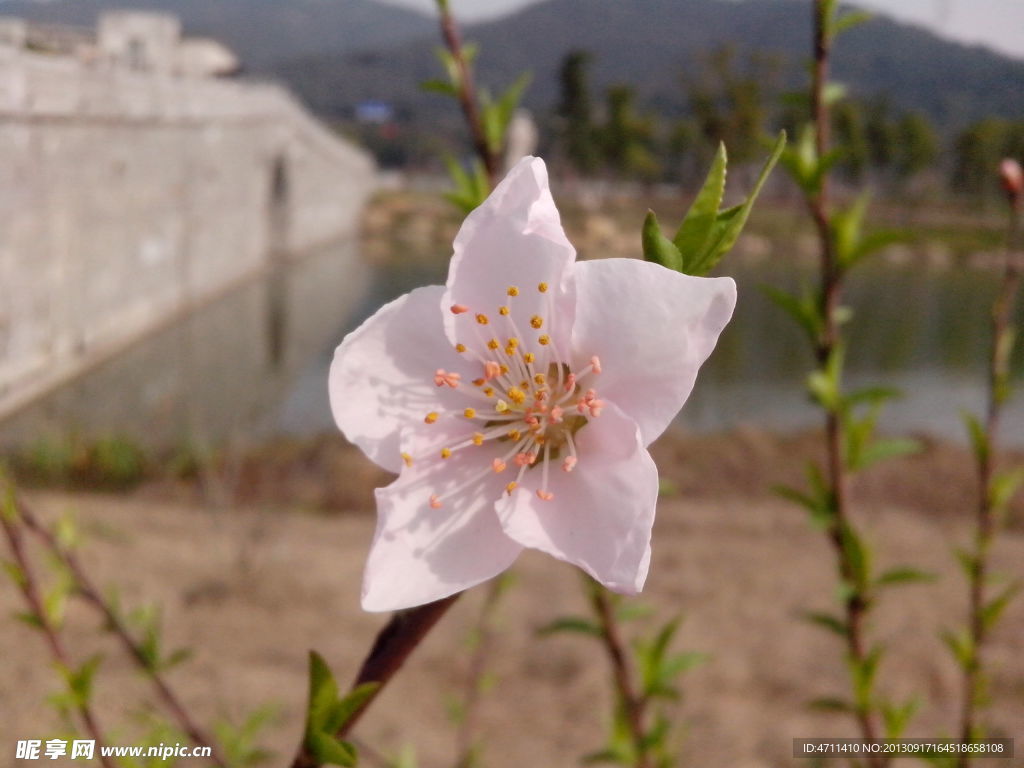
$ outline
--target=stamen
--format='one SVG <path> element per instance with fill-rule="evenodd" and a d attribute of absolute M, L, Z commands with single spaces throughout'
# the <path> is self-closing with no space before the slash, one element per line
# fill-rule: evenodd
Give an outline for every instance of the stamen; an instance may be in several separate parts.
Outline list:
<path fill-rule="evenodd" d="M 518 441 L 521 436 L 521 432 L 516 429 L 508 431 L 507 436 L 513 441 Z"/>
<path fill-rule="evenodd" d="M 510 313 L 510 308 L 504 305 L 499 307 L 499 314 L 503 316 L 508 316 Z"/>
<path fill-rule="evenodd" d="M 577 457 L 573 456 L 567 456 L 563 461 L 562 466 L 562 470 L 567 473 L 571 472 L 574 468 L 578 461 Z"/>
<path fill-rule="evenodd" d="M 478 313 L 476 316 L 476 320 L 478 324 L 483 325 L 488 325 L 489 321 L 488 317 L 482 313 Z"/>
<path fill-rule="evenodd" d="M 452 454 L 452 450 L 446 447 L 441 449 L 440 453 L 440 457 L 445 460 L 450 458 Z"/>
<path fill-rule="evenodd" d="M 472 441 L 474 445 L 478 446 L 482 445 L 485 439 L 485 434 L 477 432 L 473 436 Z"/>
<path fill-rule="evenodd" d="M 535 329 L 540 329 L 543 325 L 543 318 L 538 315 L 534 315 L 530 321 L 531 326 Z"/>
<path fill-rule="evenodd" d="M 491 338 L 487 343 L 487 347 L 493 351 L 499 349 L 500 345 L 497 339 Z"/>
<path fill-rule="evenodd" d="M 538 286 L 538 291 L 542 293 L 546 293 L 548 290 L 548 284 L 545 282 L 541 282 Z"/>
<path fill-rule="evenodd" d="M 482 393 L 489 398 L 493 396 L 495 391 L 493 388 L 488 386 L 483 389 Z"/>
<path fill-rule="evenodd" d="M 434 380 L 435 385 L 439 387 L 446 385 L 454 389 L 458 386 L 461 376 L 459 373 L 447 372 L 443 369 L 438 369 L 435 373 Z"/>
<path fill-rule="evenodd" d="M 484 371 L 485 373 L 484 380 L 488 382 L 500 376 L 501 374 L 501 367 L 497 362 L 491 361 L 487 361 L 484 365 Z"/>
<path fill-rule="evenodd" d="M 429 501 L 429 506 L 433 509 L 440 509 L 443 505 L 440 498 L 435 494 L 431 494 Z"/>
<path fill-rule="evenodd" d="M 532 364 L 535 360 L 535 356 L 533 352 L 528 352 L 523 355 L 524 361 L 528 364 Z"/>
<path fill-rule="evenodd" d="M 469 419 L 473 419 L 476 417 L 476 413 L 475 409 L 471 407 L 467 407 L 464 411 L 465 418 Z"/>
<path fill-rule="evenodd" d="M 469 311 L 469 308 L 467 306 L 460 304 L 453 304 L 450 308 L 451 312 L 456 315 L 464 313 Z"/>
<path fill-rule="evenodd" d="M 411 455 L 406 452 L 403 452 L 400 454 L 406 467 L 413 467 L 413 459 Z"/>
<path fill-rule="evenodd" d="M 508 296 L 514 297 L 519 295 L 519 288 L 513 285 L 508 288 L 507 293 Z"/>
<path fill-rule="evenodd" d="M 602 373 L 602 369 L 600 360 L 598 356 L 593 356 L 590 360 L 593 372 L 596 374 Z"/>
<path fill-rule="evenodd" d="M 498 458 L 494 458 L 492 462 L 492 468 L 495 473 L 499 473 L 503 472 L 507 467 L 507 463 Z"/>
<path fill-rule="evenodd" d="M 436 412 L 430 412 L 425 416 L 424 421 L 427 424 L 434 424 L 438 419 L 440 415 Z"/>
<path fill-rule="evenodd" d="M 516 481 L 512 481 L 507 484 L 505 488 L 507 495 L 511 496 L 514 490 L 518 487 L 518 483 Z"/>
<path fill-rule="evenodd" d="M 464 353 L 467 349 L 465 345 L 461 343 L 457 343 L 455 346 L 455 350 L 459 353 Z"/>
<path fill-rule="evenodd" d="M 552 500 L 554 498 L 554 494 L 552 492 L 543 490 L 538 490 L 537 495 L 541 500 L 548 501 Z"/>
<path fill-rule="evenodd" d="M 521 405 L 526 399 L 526 395 L 519 387 L 513 387 L 508 390 L 507 395 L 512 401 L 518 405 Z"/>
<path fill-rule="evenodd" d="M 498 399 L 494 409 L 500 413 L 505 413 L 510 410 L 510 406 L 502 399 Z"/>
<path fill-rule="evenodd" d="M 574 373 L 569 373 L 566 378 L 564 389 L 567 392 L 571 392 L 575 389 L 576 383 L 576 377 Z"/>
<path fill-rule="evenodd" d="M 562 422 L 564 410 L 560 407 L 556 406 L 551 409 L 549 416 L 550 423 L 555 424 Z"/>
<path fill-rule="evenodd" d="M 547 346 L 550 342 L 550 338 L 547 334 L 543 334 L 538 338 L 538 342 L 543 346 Z"/>
<path fill-rule="evenodd" d="M 477 378 L 479 379 L 474 379 L 472 383 L 475 385 L 473 386 L 482 387 L 486 382 L 487 381 L 483 378 Z"/>

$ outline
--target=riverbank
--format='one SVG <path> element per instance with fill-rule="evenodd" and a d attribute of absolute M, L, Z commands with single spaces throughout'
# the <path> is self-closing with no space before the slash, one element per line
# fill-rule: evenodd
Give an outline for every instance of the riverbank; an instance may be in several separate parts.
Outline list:
<path fill-rule="evenodd" d="M 48 519 L 73 509 L 87 536 L 81 557 L 100 584 L 118 586 L 126 607 L 156 600 L 163 608 L 167 648 L 190 646 L 196 657 L 168 675 L 206 721 L 225 715 L 237 720 L 257 704 L 274 703 L 278 712 L 264 738 L 279 755 L 287 755 L 298 739 L 305 693 L 306 652 L 315 647 L 345 681 L 353 672 L 384 618 L 358 610 L 359 575 L 374 525 L 371 489 L 388 478 L 334 435 L 305 441 L 275 442 L 215 460 L 193 477 L 152 477 L 120 495 L 33 489 L 27 497 Z M 643 599 L 663 617 L 682 612 L 681 648 L 710 653 L 710 660 L 687 676 L 678 717 L 687 724 L 684 764 L 752 768 L 788 765 L 791 738 L 852 735 L 842 717 L 808 711 L 809 699 L 841 693 L 844 683 L 836 640 L 794 618 L 803 610 L 828 610 L 835 584 L 830 551 L 800 510 L 774 497 L 769 488 L 777 482 L 799 482 L 803 462 L 818 451 L 815 434 L 781 437 L 750 429 L 712 437 L 667 436 L 653 448 L 666 483 L 656 522 L 652 571 Z M 880 672 L 883 691 L 925 698 L 911 735 L 936 736 L 949 731 L 955 718 L 958 677 L 936 632 L 956 626 L 963 612 L 963 583 L 950 551 L 968 538 L 972 491 L 968 455 L 955 446 L 929 441 L 921 453 L 869 471 L 855 489 L 856 513 L 876 546 L 879 569 L 910 562 L 938 575 L 936 582 L 902 588 L 881 605 L 875 635 L 892 649 Z M 574 569 L 529 552 L 515 565 L 516 583 L 500 608 L 492 663 L 495 685 L 485 694 L 479 717 L 487 767 L 566 766 L 599 745 L 608 709 L 607 669 L 596 645 L 581 637 L 537 638 L 536 630 L 557 616 L 585 611 Z M 466 642 L 483 596 L 478 588 L 454 608 L 359 728 L 359 737 L 387 754 L 415 744 L 423 768 L 453 764 L 454 734 L 445 706 L 466 679 Z M 0 636 L 0 709 L 11 714 L 0 725 L 0 743 L 53 736 L 58 726 L 42 699 L 57 686 L 38 637 L 23 625 L 7 622 Z M 111 650 L 97 678 L 98 705 L 108 724 L 134 724 L 145 689 L 129 665 L 99 638 L 95 617 L 76 606 L 68 614 L 67 642 L 80 659 L 103 646 Z M 1024 603 L 1015 603 L 992 640 L 992 725 L 1001 733 L 1018 736 L 1024 717 Z M 1019 576 L 1024 556 L 1024 509 L 1018 500 L 1010 527 L 993 554 L 1000 570 Z M 0 591 L 0 610 L 18 609 L 13 590 Z"/>

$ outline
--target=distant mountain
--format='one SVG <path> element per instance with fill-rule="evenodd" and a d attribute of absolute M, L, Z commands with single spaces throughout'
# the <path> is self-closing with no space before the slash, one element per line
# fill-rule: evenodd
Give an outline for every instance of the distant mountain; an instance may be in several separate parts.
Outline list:
<path fill-rule="evenodd" d="M 187 34 L 214 37 L 229 45 L 241 56 L 247 68 L 262 73 L 271 73 L 279 60 L 326 54 L 335 55 L 360 48 L 397 45 L 413 39 L 423 39 L 434 31 L 435 23 L 425 15 L 370 0 L 48 0 L 0 0 L 0 15 L 16 16 L 39 22 L 93 26 L 99 13 L 106 9 L 138 8 L 171 12 L 181 17 Z"/>
<path fill-rule="evenodd" d="M 527 96 L 527 105 L 546 110 L 557 101 L 557 71 L 564 54 L 574 47 L 591 51 L 594 88 L 598 90 L 618 81 L 635 84 L 644 102 L 672 112 L 684 109 L 683 77 L 697 75 L 702 57 L 720 44 L 731 43 L 739 50 L 772 53 L 780 62 L 780 83 L 789 88 L 805 81 L 804 60 L 810 47 L 810 16 L 807 0 L 739 0 L 548 0 L 500 20 L 466 27 L 465 36 L 481 44 L 480 81 L 498 86 L 510 83 L 520 71 L 531 70 L 535 76 Z M 922 111 L 948 130 L 990 114 L 1019 118 L 1024 110 L 1024 64 L 984 49 L 950 42 L 920 28 L 878 17 L 844 35 L 835 58 L 835 77 L 847 85 L 853 95 L 866 98 L 885 97 L 897 109 Z M 422 40 L 352 53 L 305 57 L 281 64 L 277 70 L 320 112 L 344 117 L 358 100 L 375 97 L 392 102 L 400 113 L 422 114 L 441 104 L 439 97 L 421 93 L 416 84 L 439 73 L 433 51 L 439 42 L 434 31 Z"/>

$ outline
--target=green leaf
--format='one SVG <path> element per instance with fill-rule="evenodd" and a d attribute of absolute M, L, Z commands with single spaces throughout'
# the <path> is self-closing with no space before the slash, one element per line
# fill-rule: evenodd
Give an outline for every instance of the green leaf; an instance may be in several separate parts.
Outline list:
<path fill-rule="evenodd" d="M 855 586 L 859 592 L 864 593 L 870 581 L 871 564 L 870 559 L 870 553 L 860 537 L 851 525 L 847 524 L 840 529 L 841 541 L 844 555 L 848 563 Z"/>
<path fill-rule="evenodd" d="M 890 569 L 882 573 L 875 582 L 877 586 L 889 586 L 904 585 L 916 583 L 921 583 L 934 582 L 937 578 L 935 574 L 919 570 L 912 567 L 903 566 Z"/>
<path fill-rule="evenodd" d="M 1024 483 L 1024 466 L 996 474 L 991 481 L 989 492 L 990 505 L 996 513 L 1000 513 L 1007 508 Z"/>
<path fill-rule="evenodd" d="M 537 630 L 538 635 L 543 636 L 565 632 L 582 634 L 597 637 L 602 637 L 602 631 L 598 626 L 587 619 L 582 617 L 572 616 L 557 619 L 544 626 Z"/>
<path fill-rule="evenodd" d="M 91 700 L 93 681 L 97 670 L 102 662 L 102 654 L 94 654 L 75 670 L 70 670 L 66 673 L 68 688 L 75 701 L 82 705 L 86 704 Z"/>
<path fill-rule="evenodd" d="M 814 711 L 844 713 L 851 713 L 855 711 L 853 704 L 843 699 L 836 697 L 821 697 L 813 700 L 808 703 L 808 707 Z"/>
<path fill-rule="evenodd" d="M 380 683 L 375 682 L 359 685 L 334 704 L 330 711 L 330 715 L 325 723 L 325 730 L 330 733 L 336 733 L 342 730 L 353 717 L 361 711 L 376 694 L 380 688 Z"/>
<path fill-rule="evenodd" d="M 454 190 L 445 194 L 445 198 L 460 210 L 463 214 L 468 214 L 482 203 L 489 192 L 489 183 L 486 171 L 479 159 L 473 162 L 472 173 L 468 173 L 454 158 L 446 156 L 444 160 L 454 185 Z"/>
<path fill-rule="evenodd" d="M 325 733 L 314 733 L 307 739 L 306 746 L 311 755 L 323 764 L 339 766 L 347 768 L 357 765 L 358 757 L 356 749 L 350 744 Z"/>
<path fill-rule="evenodd" d="M 332 672 L 321 655 L 311 650 L 309 661 L 309 678 L 310 682 L 307 719 L 307 733 L 320 732 L 326 730 L 326 725 L 331 716 L 333 708 L 338 699 L 338 687 Z"/>
<path fill-rule="evenodd" d="M 919 698 L 915 697 L 910 699 L 900 706 L 887 702 L 883 702 L 880 707 L 886 733 L 886 738 L 893 739 L 901 738 L 909 723 L 920 707 L 921 702 Z"/>
<path fill-rule="evenodd" d="M 1013 583 L 1007 587 L 997 596 L 984 605 L 981 611 L 980 617 L 983 628 L 987 631 L 992 629 L 998 622 L 1006 608 L 1020 591 L 1021 587 L 1021 583 Z"/>
<path fill-rule="evenodd" d="M 674 271 L 682 271 L 684 262 L 679 249 L 667 238 L 663 234 L 654 212 L 649 210 L 644 220 L 641 241 L 645 260 L 659 264 Z"/>
<path fill-rule="evenodd" d="M 765 163 L 753 188 L 744 203 L 719 213 L 712 228 L 707 244 L 699 259 L 690 261 L 686 269 L 687 274 L 699 276 L 707 274 L 734 245 L 744 227 L 750 212 L 768 177 L 778 161 L 786 146 L 786 135 L 783 130 L 779 135 L 769 157 Z"/>
<path fill-rule="evenodd" d="M 789 315 L 804 331 L 811 343 L 817 344 L 822 332 L 823 325 L 817 301 L 810 291 L 805 288 L 800 296 L 794 295 L 770 285 L 761 285 L 760 288 L 769 299 Z"/>
<path fill-rule="evenodd" d="M 989 439 L 986 431 L 977 417 L 968 412 L 962 412 L 962 418 L 967 428 L 970 438 L 972 447 L 976 461 L 980 463 L 988 459 L 989 451 Z"/>
<path fill-rule="evenodd" d="M 969 635 L 965 632 L 961 632 L 955 633 L 951 631 L 944 631 L 940 636 L 943 641 L 949 649 L 954 658 L 963 669 L 969 669 L 974 663 L 974 645 Z"/>
<path fill-rule="evenodd" d="M 505 137 L 508 126 L 525 90 L 533 77 L 530 73 L 526 72 L 520 75 L 504 92 L 497 101 L 493 101 L 481 91 L 481 113 L 486 140 L 490 151 L 497 154 L 501 152 L 505 143 Z"/>
<path fill-rule="evenodd" d="M 837 36 L 845 32 L 870 20 L 873 16 L 870 12 L 862 10 L 854 10 L 846 13 L 836 19 L 833 26 L 833 36 Z"/>
<path fill-rule="evenodd" d="M 421 89 L 427 92 L 431 92 L 455 98 L 458 94 L 457 88 L 453 83 L 439 79 L 430 79 L 423 81 L 420 85 Z"/>
<path fill-rule="evenodd" d="M 905 438 L 898 439 L 887 439 L 874 441 L 863 450 L 856 468 L 863 469 L 881 461 L 902 456 L 910 455 L 920 452 L 921 446 L 919 442 L 913 439 Z"/>
<path fill-rule="evenodd" d="M 844 622 L 839 618 L 831 614 L 820 612 L 808 612 L 803 614 L 802 618 L 810 623 L 823 628 L 841 637 L 845 638 L 847 634 L 847 628 Z"/>
<path fill-rule="evenodd" d="M 679 252 L 689 258 L 701 254 L 711 234 L 715 221 L 717 220 L 725 188 L 727 169 L 727 153 L 724 143 L 720 143 L 705 181 L 688 211 L 673 241 Z"/>

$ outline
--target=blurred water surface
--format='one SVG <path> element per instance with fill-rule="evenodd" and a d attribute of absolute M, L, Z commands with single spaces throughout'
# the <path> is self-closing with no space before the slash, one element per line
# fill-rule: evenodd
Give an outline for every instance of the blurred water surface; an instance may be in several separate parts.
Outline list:
<path fill-rule="evenodd" d="M 245 285 L 177 323 L 143 339 L 127 351 L 41 399 L 0 426 L 0 446 L 9 449 L 42 440 L 90 440 L 117 435 L 151 448 L 172 448 L 185 442 L 214 446 L 226 442 L 250 442 L 280 435 L 310 435 L 333 429 L 326 394 L 327 372 L 333 350 L 343 336 L 383 303 L 419 285 L 444 281 L 445 260 L 413 258 L 387 267 L 370 267 L 358 258 L 356 241 L 345 241 L 293 262 Z M 881 426 L 888 433 L 923 433 L 963 441 L 961 411 L 982 409 L 989 312 L 998 274 L 982 270 L 932 269 L 879 262 L 865 268 L 851 281 L 848 300 L 855 313 L 848 366 L 850 387 L 874 382 L 902 389 L 904 397 L 887 407 Z M 743 425 L 790 431 L 817 425 L 820 416 L 807 399 L 802 385 L 811 362 L 804 338 L 760 290 L 763 284 L 792 288 L 814 277 L 812 272 L 771 257 L 754 264 L 727 263 L 727 270 L 738 280 L 740 299 L 737 311 L 678 421 L 680 428 L 703 433 Z M 1003 435 L 1007 442 L 1024 446 L 1024 395 L 1009 404 Z M 1019 353 L 1014 366 L 1019 375 L 1023 358 Z"/>

